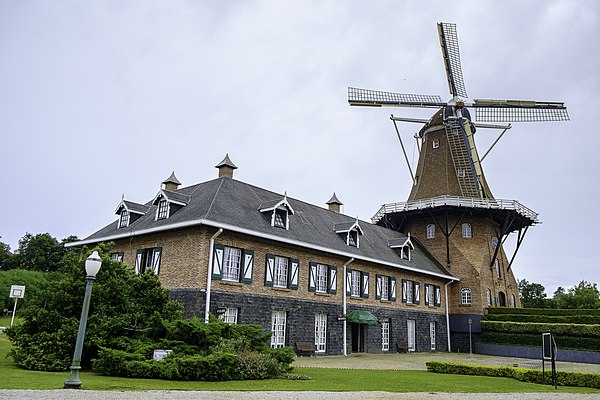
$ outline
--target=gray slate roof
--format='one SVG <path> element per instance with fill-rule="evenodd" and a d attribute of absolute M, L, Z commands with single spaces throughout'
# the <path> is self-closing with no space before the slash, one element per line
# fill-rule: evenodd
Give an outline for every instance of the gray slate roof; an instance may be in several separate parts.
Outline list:
<path fill-rule="evenodd" d="M 364 221 L 359 221 L 363 234 L 360 240 L 360 248 L 349 246 L 335 231 L 334 227 L 346 225 L 350 226 L 356 222 L 356 218 L 342 214 L 289 197 L 287 199 L 295 214 L 289 214 L 289 230 L 271 226 L 270 221 L 264 214 L 258 211 L 261 205 L 276 200 L 282 200 L 282 195 L 227 177 L 219 178 L 177 190 L 176 195 L 189 199 L 188 205 L 176 211 L 168 219 L 154 220 L 156 207 L 152 205 L 147 213 L 125 228 L 117 228 L 116 220 L 83 240 L 71 245 L 100 242 L 143 233 L 149 230 L 169 229 L 170 225 L 183 225 L 194 221 L 232 226 L 241 231 L 273 236 L 278 240 L 299 242 L 307 246 L 326 248 L 334 253 L 348 255 L 353 257 L 378 261 L 447 277 L 453 276 L 420 245 L 416 245 L 412 255 L 412 261 L 404 260 L 388 245 L 388 241 L 404 241 L 408 237 L 401 233 Z M 170 198 L 174 192 L 168 192 Z"/>
<path fill-rule="evenodd" d="M 117 209 L 117 213 L 119 213 L 122 207 L 125 206 L 129 212 L 139 214 L 145 214 L 150 208 L 150 206 L 137 203 L 125 200 L 122 200 Z"/>

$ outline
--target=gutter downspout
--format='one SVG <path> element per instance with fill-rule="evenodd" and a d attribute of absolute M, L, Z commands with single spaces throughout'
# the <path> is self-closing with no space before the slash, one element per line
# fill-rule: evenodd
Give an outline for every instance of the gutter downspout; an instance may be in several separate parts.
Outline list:
<path fill-rule="evenodd" d="M 448 286 L 456 281 L 452 280 L 445 284 L 445 307 L 446 315 L 447 335 L 447 342 L 448 352 L 451 352 L 450 328 L 449 318 L 448 299 Z"/>
<path fill-rule="evenodd" d="M 346 319 L 347 311 L 347 301 L 346 297 L 347 289 L 347 266 L 354 261 L 354 258 L 350 258 L 343 266 L 343 294 L 342 292 L 343 300 L 343 314 L 344 318 L 343 323 L 343 355 L 347 357 L 347 323 Z"/>
<path fill-rule="evenodd" d="M 207 276 L 206 296 L 205 307 L 204 322 L 207 323 L 209 322 L 209 313 L 210 305 L 212 276 L 214 244 L 214 240 L 224 231 L 221 227 L 210 239 L 209 252 L 209 258 Z"/>

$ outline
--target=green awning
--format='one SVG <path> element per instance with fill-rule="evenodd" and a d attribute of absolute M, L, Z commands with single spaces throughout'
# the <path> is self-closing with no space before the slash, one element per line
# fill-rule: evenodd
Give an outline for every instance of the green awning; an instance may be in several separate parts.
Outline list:
<path fill-rule="evenodd" d="M 378 319 L 371 313 L 367 311 L 358 310 L 354 310 L 347 314 L 347 321 L 351 323 L 366 324 L 378 324 Z"/>

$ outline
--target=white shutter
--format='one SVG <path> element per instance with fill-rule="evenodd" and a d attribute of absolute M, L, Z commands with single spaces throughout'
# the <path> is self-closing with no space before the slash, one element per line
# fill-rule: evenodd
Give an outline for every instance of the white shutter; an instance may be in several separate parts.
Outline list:
<path fill-rule="evenodd" d="M 142 250 L 137 250 L 136 257 L 135 265 L 134 270 L 135 274 L 140 274 L 141 263 L 142 259 Z"/>
<path fill-rule="evenodd" d="M 224 254 L 224 247 L 221 245 L 216 245 L 215 243 L 214 248 L 213 262 L 212 271 L 213 278 L 217 279 L 221 279 L 222 275 L 223 260 Z"/>
<path fill-rule="evenodd" d="M 420 283 L 418 282 L 414 282 L 414 302 L 415 304 L 419 304 L 420 302 Z"/>
<path fill-rule="evenodd" d="M 157 275 L 159 274 L 160 263 L 161 257 L 162 248 L 158 247 L 160 248 L 154 248 L 153 251 L 152 266 L 154 274 Z"/>
<path fill-rule="evenodd" d="M 369 294 L 369 273 L 365 272 L 361 272 L 362 282 L 362 287 L 361 294 L 363 298 L 368 298 Z"/>
<path fill-rule="evenodd" d="M 331 294 L 336 294 L 337 292 L 337 268 L 334 266 L 330 266 L 329 269 L 329 282 L 328 292 Z"/>
<path fill-rule="evenodd" d="M 291 264 L 289 287 L 291 289 L 298 289 L 298 282 L 299 264 L 299 260 L 295 259 L 292 259 L 290 264 Z"/>
<path fill-rule="evenodd" d="M 265 285 L 268 286 L 273 286 L 274 267 L 275 257 L 275 256 L 271 254 L 267 254 L 266 257 L 265 279 Z"/>
<path fill-rule="evenodd" d="M 396 278 L 390 278 L 390 300 L 392 301 L 396 301 Z"/>
<path fill-rule="evenodd" d="M 244 253 L 243 271 L 242 282 L 245 283 L 251 283 L 252 281 L 253 268 L 254 258 L 254 252 L 249 250 L 244 250 L 243 255 Z"/>
<path fill-rule="evenodd" d="M 426 287 L 426 294 L 425 305 L 430 305 L 429 302 L 431 287 L 431 285 L 427 284 Z"/>
<path fill-rule="evenodd" d="M 308 290 L 311 292 L 315 292 L 316 290 L 316 263 L 310 261 L 309 266 L 309 286 Z"/>
<path fill-rule="evenodd" d="M 439 286 L 435 286 L 435 304 L 436 306 L 440 306 L 441 304 L 441 291 Z"/>
<path fill-rule="evenodd" d="M 352 271 L 349 269 L 347 269 L 346 278 L 346 295 L 349 296 L 351 295 L 352 281 Z"/>
<path fill-rule="evenodd" d="M 377 300 L 381 299 L 382 285 L 382 276 L 378 275 L 376 275 L 376 300 Z"/>

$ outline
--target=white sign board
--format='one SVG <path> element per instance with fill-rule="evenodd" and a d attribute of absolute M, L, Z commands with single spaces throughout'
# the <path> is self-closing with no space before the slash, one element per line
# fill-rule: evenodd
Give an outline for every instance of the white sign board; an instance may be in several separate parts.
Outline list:
<path fill-rule="evenodd" d="M 10 294 L 9 298 L 23 298 L 24 296 L 25 288 L 27 287 L 20 285 L 11 285 Z"/>
<path fill-rule="evenodd" d="M 173 351 L 172 350 L 168 350 L 156 349 L 158 350 L 154 350 L 153 357 L 153 359 L 157 361 L 161 361 L 163 359 L 169 354 Z"/>

